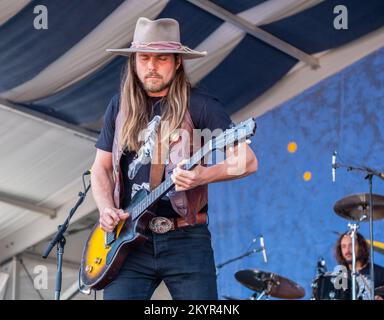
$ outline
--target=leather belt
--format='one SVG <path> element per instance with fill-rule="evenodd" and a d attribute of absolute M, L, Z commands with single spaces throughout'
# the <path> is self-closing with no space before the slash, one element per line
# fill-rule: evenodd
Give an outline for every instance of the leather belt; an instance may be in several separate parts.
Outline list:
<path fill-rule="evenodd" d="M 158 216 L 151 219 L 148 226 L 150 230 L 156 233 L 162 234 L 172 230 L 175 230 L 182 227 L 191 226 L 183 217 L 173 218 L 169 218 Z M 196 223 L 194 224 L 207 224 L 208 218 L 208 214 L 206 213 L 198 213 L 196 216 Z"/>

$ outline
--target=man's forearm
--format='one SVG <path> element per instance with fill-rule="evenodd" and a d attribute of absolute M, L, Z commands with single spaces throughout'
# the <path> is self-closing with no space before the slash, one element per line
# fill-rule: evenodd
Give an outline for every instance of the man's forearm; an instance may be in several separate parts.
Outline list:
<path fill-rule="evenodd" d="M 113 195 L 113 191 L 114 185 L 112 175 L 109 171 L 103 168 L 92 168 L 92 173 L 91 180 L 92 190 L 93 196 L 97 206 L 100 211 L 107 207 L 114 207 Z"/>
<path fill-rule="evenodd" d="M 244 150 L 240 150 L 240 157 L 237 153 L 230 154 L 227 159 L 217 164 L 210 167 L 205 167 L 203 172 L 204 180 L 204 184 L 208 184 L 214 182 L 238 179 L 249 175 L 257 170 L 258 164 L 257 160 L 253 153 L 248 148 Z M 238 154 L 239 150 L 236 150 Z"/>

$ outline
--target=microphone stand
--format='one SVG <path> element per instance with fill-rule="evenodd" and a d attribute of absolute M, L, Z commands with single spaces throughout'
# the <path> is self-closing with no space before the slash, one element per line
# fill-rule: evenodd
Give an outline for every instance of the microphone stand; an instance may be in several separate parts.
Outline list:
<path fill-rule="evenodd" d="M 220 264 L 216 265 L 216 270 L 217 270 L 216 274 L 218 275 L 219 273 L 219 269 L 220 269 L 224 266 L 228 264 L 241 259 L 247 256 L 253 255 L 251 254 L 258 252 L 260 252 L 264 249 L 261 247 L 259 248 L 250 250 L 242 254 L 241 255 L 234 258 L 232 258 Z"/>
<path fill-rule="evenodd" d="M 79 198 L 76 203 L 74 207 L 71 209 L 69 214 L 63 224 L 58 226 L 58 230 L 56 234 L 50 242 L 42 256 L 42 258 L 46 259 L 55 245 L 57 245 L 57 267 L 55 287 L 55 300 L 60 300 L 61 287 L 62 281 L 62 258 L 64 253 L 64 249 L 66 242 L 66 238 L 65 240 L 64 234 L 68 227 L 71 219 L 77 209 L 83 202 L 89 189 L 90 189 L 91 183 L 89 182 L 88 186 L 85 185 L 84 176 L 91 172 L 88 171 L 82 175 L 83 184 L 84 188 L 84 192 L 79 192 Z"/>
<path fill-rule="evenodd" d="M 349 171 L 361 171 L 366 173 L 365 179 L 367 179 L 369 183 L 369 226 L 370 248 L 370 274 L 372 286 L 370 289 L 371 293 L 370 292 L 371 300 L 374 300 L 375 281 L 374 278 L 374 259 L 373 254 L 374 256 L 373 247 L 373 213 L 372 184 L 373 176 L 376 176 L 384 180 L 383 174 L 375 170 L 368 167 L 357 167 L 343 164 L 339 163 L 332 164 L 332 168 L 336 169 L 341 168 L 345 168 Z"/>
<path fill-rule="evenodd" d="M 356 300 L 356 278 L 357 274 L 356 269 L 356 255 L 355 251 L 356 241 L 356 234 L 358 227 L 358 225 L 356 224 L 348 224 L 348 226 L 350 229 L 350 234 L 352 241 L 352 300 Z"/>

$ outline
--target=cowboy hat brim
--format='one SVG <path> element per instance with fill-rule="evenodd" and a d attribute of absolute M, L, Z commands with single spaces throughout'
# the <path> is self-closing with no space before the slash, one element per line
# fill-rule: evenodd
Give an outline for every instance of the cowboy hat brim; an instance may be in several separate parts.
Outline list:
<path fill-rule="evenodd" d="M 207 55 L 206 51 L 201 52 L 193 50 L 188 48 L 188 51 L 184 50 L 172 49 L 153 49 L 145 48 L 147 49 L 129 48 L 124 48 L 122 49 L 106 49 L 106 51 L 116 55 L 128 56 L 132 53 L 137 52 L 158 53 L 175 53 L 182 54 L 185 59 L 194 59 L 203 57 Z"/>

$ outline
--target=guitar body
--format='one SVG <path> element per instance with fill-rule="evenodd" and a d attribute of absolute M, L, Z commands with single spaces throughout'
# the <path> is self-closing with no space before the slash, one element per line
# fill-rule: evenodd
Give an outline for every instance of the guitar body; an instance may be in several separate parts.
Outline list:
<path fill-rule="evenodd" d="M 126 221 L 122 221 L 115 227 L 115 240 L 109 245 L 105 247 L 105 233 L 98 223 L 94 226 L 84 248 L 81 262 L 80 275 L 82 283 L 88 287 L 97 290 L 101 290 L 115 278 L 119 272 L 127 256 L 133 248 L 142 245 L 147 238 L 144 234 L 150 220 L 155 215 L 148 210 L 141 214 L 139 218 L 133 222 L 129 217 Z M 125 211 L 130 212 L 130 210 L 146 196 L 148 192 L 145 189 L 141 190 L 133 197 L 129 207 Z"/>

